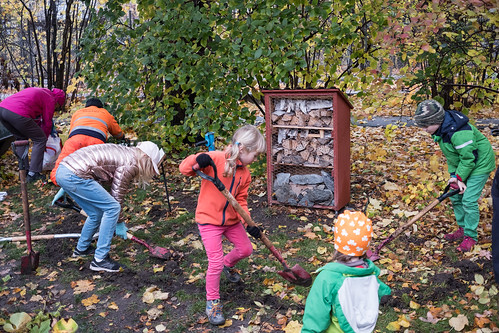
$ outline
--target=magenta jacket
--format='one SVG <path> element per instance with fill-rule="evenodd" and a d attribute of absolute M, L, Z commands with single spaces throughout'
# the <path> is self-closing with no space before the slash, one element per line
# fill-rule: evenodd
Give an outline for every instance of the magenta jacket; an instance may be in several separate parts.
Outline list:
<path fill-rule="evenodd" d="M 0 106 L 21 116 L 34 119 L 39 123 L 39 119 L 41 116 L 41 124 L 40 126 L 48 138 L 52 128 L 52 120 L 56 105 L 57 102 L 60 106 L 64 104 L 64 93 L 58 89 L 51 90 L 46 88 L 31 87 L 23 90 L 4 99 L 0 104 Z"/>

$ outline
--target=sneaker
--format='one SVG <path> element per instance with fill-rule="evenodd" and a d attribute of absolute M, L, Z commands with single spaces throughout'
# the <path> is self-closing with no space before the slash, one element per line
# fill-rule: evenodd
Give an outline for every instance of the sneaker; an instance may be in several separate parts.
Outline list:
<path fill-rule="evenodd" d="M 467 252 L 471 250 L 477 242 L 472 238 L 468 236 L 465 236 L 463 241 L 461 243 L 457 248 L 457 250 L 463 252 Z"/>
<path fill-rule="evenodd" d="M 90 269 L 94 271 L 118 272 L 122 269 L 122 266 L 118 263 L 114 261 L 107 255 L 102 261 L 98 262 L 96 261 L 95 256 L 90 265 Z"/>
<path fill-rule="evenodd" d="M 227 278 L 230 282 L 235 283 L 239 282 L 241 278 L 235 268 L 231 267 L 224 266 L 223 271 Z"/>
<path fill-rule="evenodd" d="M 79 257 L 92 255 L 95 253 L 95 249 L 93 246 L 89 246 L 85 251 L 80 251 L 76 246 L 75 248 L 72 255 L 73 258 L 77 258 Z"/>
<path fill-rule="evenodd" d="M 454 241 L 462 239 L 464 236 L 464 229 L 461 227 L 459 227 L 455 232 L 447 234 L 444 235 L 444 238 L 449 241 Z"/>
<path fill-rule="evenodd" d="M 208 317 L 210 323 L 214 325 L 221 325 L 225 323 L 225 319 L 223 315 L 222 310 L 223 307 L 220 301 L 220 299 L 215 299 L 217 300 L 208 300 L 206 303 L 206 313 Z"/>
<path fill-rule="evenodd" d="M 42 174 L 38 172 L 36 172 L 32 175 L 29 175 L 29 173 L 26 177 L 26 180 L 29 184 L 30 183 L 34 182 L 38 180 L 42 180 L 45 181 L 46 179 L 45 175 Z"/>

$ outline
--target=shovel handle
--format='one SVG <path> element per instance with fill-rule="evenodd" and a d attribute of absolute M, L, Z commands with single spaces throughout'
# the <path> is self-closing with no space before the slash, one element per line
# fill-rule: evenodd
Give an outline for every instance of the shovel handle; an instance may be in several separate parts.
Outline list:
<path fill-rule="evenodd" d="M 217 176 L 217 171 L 216 167 L 213 162 L 211 165 L 214 171 L 214 177 L 209 176 L 202 172 L 203 171 L 193 169 L 200 177 L 206 180 L 211 181 L 215 185 L 243 219 L 248 226 L 257 226 L 248 213 L 242 207 L 239 203 L 230 192 L 226 189 L 224 185 Z M 266 236 L 265 234 L 261 233 L 260 235 L 260 239 L 264 244 L 272 253 L 284 267 L 288 271 L 289 267 L 280 253 Z"/>
<path fill-rule="evenodd" d="M 448 184 L 441 195 L 411 219 L 407 222 L 399 227 L 388 237 L 378 245 L 378 246 L 373 253 L 378 254 L 381 249 L 387 244 L 400 235 L 406 229 L 417 221 L 424 215 L 434 207 L 448 197 L 452 196 L 459 193 L 459 189 L 455 190 L 449 192 L 450 184 Z"/>
<path fill-rule="evenodd" d="M 27 157 L 29 150 L 29 141 L 27 140 L 18 140 L 11 143 L 11 146 L 14 153 L 18 159 L 19 165 L 19 170 L 26 170 L 27 166 L 25 165 L 25 161 Z M 19 147 L 23 147 L 24 145 L 24 150 L 22 154 L 18 154 L 17 148 Z"/>
<path fill-rule="evenodd" d="M 459 193 L 460 192 L 459 188 L 456 189 L 449 184 L 445 187 L 445 188 L 443 193 L 439 196 L 437 200 L 440 202 L 447 198 L 455 195 Z M 449 192 L 449 189 L 451 188 L 454 190 Z"/>

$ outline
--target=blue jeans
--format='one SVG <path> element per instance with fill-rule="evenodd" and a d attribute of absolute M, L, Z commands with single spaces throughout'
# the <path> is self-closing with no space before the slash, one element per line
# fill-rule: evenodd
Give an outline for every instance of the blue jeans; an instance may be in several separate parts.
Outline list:
<path fill-rule="evenodd" d="M 94 257 L 99 260 L 103 259 L 107 256 L 120 214 L 121 208 L 120 204 L 96 181 L 92 179 L 84 179 L 77 176 L 62 164 L 58 168 L 56 174 L 56 181 L 88 215 L 81 232 L 77 245 L 78 250 L 84 251 L 89 247 L 93 236 L 98 230 L 99 234 L 96 250 Z"/>

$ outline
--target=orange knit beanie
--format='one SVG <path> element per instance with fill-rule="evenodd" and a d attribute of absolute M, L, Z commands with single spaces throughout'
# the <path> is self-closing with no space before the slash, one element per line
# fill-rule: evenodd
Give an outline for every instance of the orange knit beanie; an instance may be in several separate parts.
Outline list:
<path fill-rule="evenodd" d="M 334 228 L 334 246 L 337 251 L 350 256 L 362 256 L 368 249 L 370 241 L 372 237 L 372 222 L 361 212 L 353 212 L 346 210 L 341 214 L 339 215 Z"/>

